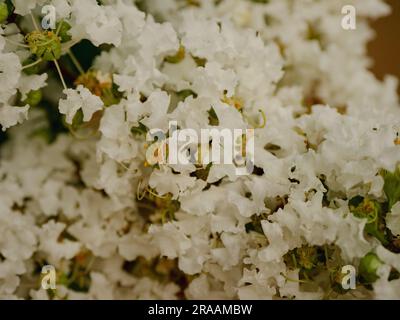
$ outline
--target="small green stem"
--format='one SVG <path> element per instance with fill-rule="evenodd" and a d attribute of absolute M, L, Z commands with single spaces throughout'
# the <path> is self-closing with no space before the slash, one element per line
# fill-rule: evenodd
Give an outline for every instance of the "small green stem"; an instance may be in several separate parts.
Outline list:
<path fill-rule="evenodd" d="M 17 42 L 7 38 L 8 37 L 4 37 L 5 40 L 10 43 L 14 45 L 26 48 L 31 48 L 28 45 Z"/>
<path fill-rule="evenodd" d="M 53 61 L 55 65 L 57 70 L 63 86 L 65 90 L 69 89 L 67 87 L 64 79 L 60 68 L 58 63 L 56 59 L 53 60 Z"/>
<path fill-rule="evenodd" d="M 286 280 L 289 282 L 302 283 L 307 283 L 310 281 L 302 280 L 298 280 L 290 278 L 283 274 L 281 274 L 285 279 Z"/>
<path fill-rule="evenodd" d="M 263 121 L 262 124 L 259 124 L 255 126 L 255 129 L 260 128 L 264 128 L 266 124 L 266 116 L 264 112 L 260 109 L 259 110 L 260 114 L 261 113 Z"/>
<path fill-rule="evenodd" d="M 22 67 L 22 70 L 27 69 L 36 65 L 40 63 L 41 61 L 42 63 L 42 59 L 39 59 L 34 62 L 29 64 Z"/>
<path fill-rule="evenodd" d="M 81 65 L 73 53 L 69 48 L 67 52 L 68 54 L 68 55 L 76 68 L 80 73 L 82 76 L 85 73 Z"/>
<path fill-rule="evenodd" d="M 145 197 L 147 190 L 145 187 L 142 192 L 141 189 L 140 191 L 142 181 L 140 180 L 138 184 L 137 189 L 136 196 L 137 194 L 137 200 L 141 200 Z"/>
<path fill-rule="evenodd" d="M 34 28 L 37 30 L 35 31 L 40 31 L 34 16 L 31 11 L 30 14 Z"/>
<path fill-rule="evenodd" d="M 58 27 L 56 31 L 56 36 L 58 36 L 60 31 L 61 31 L 61 29 L 62 25 L 64 21 L 63 18 L 60 22 Z"/>

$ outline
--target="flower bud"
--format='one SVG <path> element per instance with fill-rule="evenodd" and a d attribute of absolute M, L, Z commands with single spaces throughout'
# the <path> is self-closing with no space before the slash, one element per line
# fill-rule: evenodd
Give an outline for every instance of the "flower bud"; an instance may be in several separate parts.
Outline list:
<path fill-rule="evenodd" d="M 0 23 L 1 23 L 5 22 L 8 17 L 9 13 L 9 11 L 6 3 L 5 2 L 1 2 L 0 5 Z"/>
<path fill-rule="evenodd" d="M 60 39 L 54 32 L 50 31 L 33 31 L 27 35 L 25 39 L 29 46 L 32 54 L 36 55 L 39 58 L 41 58 L 46 61 L 58 60 L 61 55 L 61 43 Z"/>
<path fill-rule="evenodd" d="M 32 107 L 37 105 L 41 102 L 42 98 L 42 91 L 40 90 L 32 90 L 27 94 L 27 98 L 24 101 L 25 104 L 29 104 Z"/>
<path fill-rule="evenodd" d="M 7 20 L 9 12 L 8 11 L 7 4 L 5 2 L 1 2 L 3 3 L 0 3 L 0 23 L 2 23 Z"/>

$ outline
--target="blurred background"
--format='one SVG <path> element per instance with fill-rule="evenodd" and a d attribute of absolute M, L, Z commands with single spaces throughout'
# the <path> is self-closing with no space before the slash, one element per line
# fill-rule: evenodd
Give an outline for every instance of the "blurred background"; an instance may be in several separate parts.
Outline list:
<path fill-rule="evenodd" d="M 391 5 L 392 9 L 391 15 L 374 21 L 372 24 L 376 32 L 376 38 L 369 44 L 368 48 L 370 55 L 375 61 L 372 71 L 376 74 L 378 78 L 382 79 L 385 74 L 391 74 L 397 76 L 400 80 L 400 0 L 387 0 L 386 2 Z M 398 88 L 400 94 L 400 85 Z"/>

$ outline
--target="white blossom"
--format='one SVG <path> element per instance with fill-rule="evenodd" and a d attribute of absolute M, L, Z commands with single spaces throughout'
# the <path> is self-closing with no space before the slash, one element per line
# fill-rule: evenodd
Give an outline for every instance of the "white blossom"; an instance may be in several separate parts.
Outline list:
<path fill-rule="evenodd" d="M 73 119 L 75 115 L 78 110 L 82 110 L 83 114 L 83 121 L 89 121 L 92 117 L 95 112 L 102 109 L 103 104 L 100 98 L 94 95 L 86 88 L 81 85 L 79 85 L 76 90 L 71 89 L 67 89 L 63 92 L 67 95 L 66 99 L 60 100 L 59 105 L 59 109 L 60 113 L 65 114 L 67 123 L 72 124 Z"/>

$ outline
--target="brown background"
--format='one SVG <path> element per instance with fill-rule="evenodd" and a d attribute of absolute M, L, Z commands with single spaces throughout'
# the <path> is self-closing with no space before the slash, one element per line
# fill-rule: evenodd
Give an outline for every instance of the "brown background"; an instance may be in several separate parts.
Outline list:
<path fill-rule="evenodd" d="M 375 61 L 372 71 L 381 79 L 386 74 L 391 74 L 397 76 L 400 80 L 400 0 L 387 0 L 386 2 L 390 4 L 392 8 L 392 15 L 374 21 L 372 24 L 376 32 L 376 38 L 370 43 L 368 47 L 370 55 Z M 400 85 L 399 87 L 399 93 L 400 91 Z"/>

